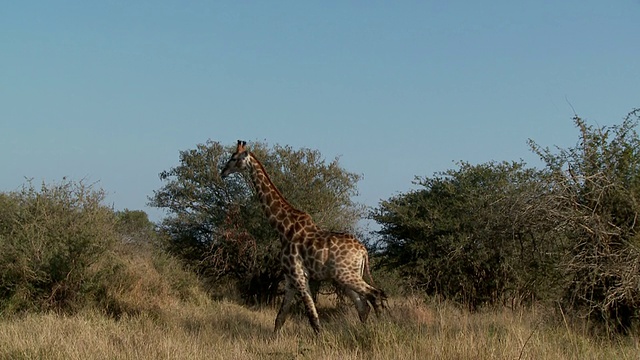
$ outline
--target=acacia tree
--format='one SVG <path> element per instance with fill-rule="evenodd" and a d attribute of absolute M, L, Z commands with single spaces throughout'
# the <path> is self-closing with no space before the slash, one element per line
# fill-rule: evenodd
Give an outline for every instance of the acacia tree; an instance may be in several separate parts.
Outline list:
<path fill-rule="evenodd" d="M 546 162 L 548 186 L 553 192 L 555 206 L 549 210 L 553 220 L 562 229 L 567 241 L 566 256 L 559 265 L 567 279 L 564 300 L 565 305 L 607 325 L 606 329 L 627 332 L 640 304 L 640 240 L 638 218 L 640 211 L 640 139 L 636 131 L 640 114 L 638 109 L 628 114 L 620 125 L 608 127 L 593 127 L 576 115 L 573 119 L 580 135 L 578 145 L 567 149 L 559 149 L 555 152 L 531 142 L 532 149 Z"/>
<path fill-rule="evenodd" d="M 217 142 L 209 141 L 191 150 L 181 151 L 179 165 L 161 173 L 160 178 L 165 183 L 150 200 L 152 206 L 164 208 L 168 215 L 162 222 L 161 229 L 168 235 L 167 248 L 184 259 L 212 285 L 233 280 L 247 300 L 266 302 L 274 300 L 281 277 L 280 266 L 278 258 L 280 243 L 277 233 L 270 227 L 247 181 L 238 175 L 222 181 L 219 172 L 233 147 L 226 147 Z M 248 147 L 262 162 L 274 182 L 292 205 L 309 213 L 319 225 L 332 230 L 353 231 L 364 210 L 362 206 L 352 202 L 360 176 L 342 169 L 337 158 L 325 162 L 318 150 L 300 149 L 276 145 L 270 148 L 266 143 L 254 142 Z"/>

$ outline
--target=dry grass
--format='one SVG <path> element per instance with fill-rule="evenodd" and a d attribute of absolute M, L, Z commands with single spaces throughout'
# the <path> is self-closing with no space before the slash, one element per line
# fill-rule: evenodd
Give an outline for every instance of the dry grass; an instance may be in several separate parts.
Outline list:
<path fill-rule="evenodd" d="M 372 317 L 366 325 L 360 324 L 353 308 L 338 312 L 330 303 L 322 305 L 320 311 L 324 328 L 321 336 L 315 338 L 303 315 L 294 315 L 285 325 L 281 334 L 275 335 L 271 332 L 276 309 L 249 309 L 227 301 L 208 301 L 195 305 L 174 303 L 149 315 L 126 316 L 116 320 L 91 310 L 72 316 L 50 314 L 32 314 L 0 320 L 0 359 L 315 359 L 551 359 L 638 359 L 640 352 L 638 336 L 615 341 L 598 341 L 571 331 L 561 325 L 549 325 L 533 310 L 517 313 L 509 311 L 495 311 L 472 314 L 447 305 L 428 305 L 417 299 L 392 301 L 388 313 L 379 318 Z"/>

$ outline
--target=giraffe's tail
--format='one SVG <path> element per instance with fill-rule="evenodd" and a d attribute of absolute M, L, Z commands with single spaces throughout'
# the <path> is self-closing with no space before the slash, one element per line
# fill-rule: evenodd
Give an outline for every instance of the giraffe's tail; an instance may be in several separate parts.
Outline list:
<path fill-rule="evenodd" d="M 386 309 L 388 310 L 388 305 L 387 301 L 388 297 L 384 290 L 380 289 L 375 284 L 370 270 L 370 266 L 368 252 L 364 252 L 363 267 L 363 273 L 362 275 L 364 279 L 364 273 L 366 272 L 370 284 L 374 289 L 374 295 L 372 300 L 372 304 L 374 304 L 374 308 L 377 314 L 379 313 L 379 308 Z M 378 300 L 379 302 L 379 307 L 378 306 Z"/>
<path fill-rule="evenodd" d="M 365 272 L 369 280 L 370 285 L 377 288 L 377 287 L 374 282 L 373 278 L 371 274 L 370 269 L 369 259 L 368 252 L 364 252 L 363 267 L 363 272 L 362 276 L 364 277 Z"/>

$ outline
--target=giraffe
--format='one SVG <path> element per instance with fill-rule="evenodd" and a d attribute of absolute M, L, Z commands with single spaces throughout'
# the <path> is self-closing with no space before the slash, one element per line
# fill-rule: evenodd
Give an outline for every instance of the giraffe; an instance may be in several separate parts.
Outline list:
<path fill-rule="evenodd" d="M 320 324 L 316 307 L 312 297 L 309 285 L 310 280 L 318 281 L 330 280 L 342 288 L 355 305 L 360 320 L 364 323 L 367 319 L 372 306 L 377 316 L 385 305 L 386 295 L 384 291 L 368 284 L 362 277 L 366 271 L 371 282 L 368 253 L 364 245 L 353 234 L 334 232 L 321 229 L 315 224 L 310 215 L 293 207 L 271 181 L 264 167 L 254 155 L 246 149 L 246 142 L 238 140 L 236 149 L 221 172 L 222 179 L 235 172 L 247 172 L 270 225 L 280 234 L 281 248 L 280 258 L 285 277 L 285 294 L 276 318 L 274 332 L 278 332 L 286 321 L 297 293 L 301 297 L 311 326 L 316 333 L 320 333 Z"/>

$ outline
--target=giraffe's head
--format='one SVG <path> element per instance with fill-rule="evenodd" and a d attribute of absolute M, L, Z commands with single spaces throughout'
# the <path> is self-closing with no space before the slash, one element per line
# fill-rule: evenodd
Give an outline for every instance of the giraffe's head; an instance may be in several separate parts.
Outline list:
<path fill-rule="evenodd" d="M 229 160 L 226 164 L 221 172 L 221 177 L 224 178 L 231 174 L 236 172 L 240 172 L 247 168 L 248 158 L 249 152 L 245 149 L 246 143 L 245 141 L 238 140 L 236 149 Z"/>

